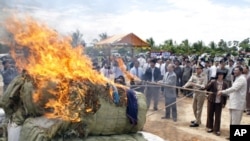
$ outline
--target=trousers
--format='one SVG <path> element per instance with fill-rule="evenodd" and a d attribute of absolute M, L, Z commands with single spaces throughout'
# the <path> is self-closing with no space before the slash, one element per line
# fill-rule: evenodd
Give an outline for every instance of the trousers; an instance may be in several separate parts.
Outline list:
<path fill-rule="evenodd" d="M 196 121 L 197 124 L 201 124 L 201 118 L 203 106 L 205 99 L 206 98 L 205 93 L 196 93 L 194 94 L 193 103 L 193 111 Z"/>
<path fill-rule="evenodd" d="M 233 125 L 239 125 L 241 121 L 243 113 L 243 110 L 229 109 L 230 113 L 230 124 Z"/>
<path fill-rule="evenodd" d="M 166 112 L 165 118 L 166 116 L 166 118 L 170 118 L 170 115 L 172 115 L 172 118 L 175 120 L 177 120 L 177 108 L 176 103 L 174 102 L 176 102 L 176 98 L 172 98 L 168 97 L 165 96 L 165 102 L 166 110 L 165 108 Z M 175 104 L 174 104 L 171 103 L 175 103 Z M 173 104 L 172 105 L 171 105 L 169 104 Z M 168 106 L 169 105 L 171 106 Z"/>
<path fill-rule="evenodd" d="M 157 109 L 158 107 L 159 95 L 160 91 L 160 87 L 148 87 L 148 89 L 147 87 L 145 91 L 146 97 L 146 101 L 148 109 L 150 106 L 151 100 L 153 97 L 154 105 L 154 109 Z"/>

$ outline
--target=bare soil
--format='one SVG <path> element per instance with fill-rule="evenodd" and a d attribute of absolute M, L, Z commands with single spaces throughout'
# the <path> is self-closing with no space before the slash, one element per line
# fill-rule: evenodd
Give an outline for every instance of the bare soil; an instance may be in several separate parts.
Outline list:
<path fill-rule="evenodd" d="M 164 98 L 161 94 L 160 99 L 159 106 L 157 111 L 153 111 L 151 106 L 148 112 L 147 120 L 143 130 L 147 132 L 150 132 L 159 136 L 168 141 L 226 141 L 226 138 L 229 137 L 229 125 L 230 121 L 229 116 L 229 111 L 227 107 L 226 107 L 222 110 L 221 129 L 221 134 L 222 135 L 218 136 L 212 133 L 207 133 L 206 129 L 207 109 L 207 102 L 206 100 L 203 106 L 202 119 L 202 124 L 198 127 L 189 127 L 191 119 L 192 120 L 194 120 L 194 117 L 192 107 L 192 98 L 188 98 L 181 95 L 176 99 L 180 101 L 177 104 L 177 113 L 178 118 L 177 122 L 175 122 L 171 119 L 161 119 L 165 114 L 164 102 Z M 241 124 L 250 124 L 250 115 L 246 115 L 244 112 Z"/>

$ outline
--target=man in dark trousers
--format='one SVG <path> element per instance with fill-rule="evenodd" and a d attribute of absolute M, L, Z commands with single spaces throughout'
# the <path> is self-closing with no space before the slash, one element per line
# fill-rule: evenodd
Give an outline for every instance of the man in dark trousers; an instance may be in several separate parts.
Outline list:
<path fill-rule="evenodd" d="M 159 68 L 155 67 L 156 61 L 158 60 L 154 59 L 151 59 L 150 62 L 150 66 L 146 71 L 144 76 L 144 80 L 150 82 L 157 82 L 161 80 L 161 72 Z M 150 107 L 150 103 L 153 96 L 154 104 L 154 110 L 158 110 L 158 102 L 160 90 L 160 87 L 156 86 L 157 87 L 147 87 L 145 92 L 146 96 L 147 107 L 149 108 Z"/>

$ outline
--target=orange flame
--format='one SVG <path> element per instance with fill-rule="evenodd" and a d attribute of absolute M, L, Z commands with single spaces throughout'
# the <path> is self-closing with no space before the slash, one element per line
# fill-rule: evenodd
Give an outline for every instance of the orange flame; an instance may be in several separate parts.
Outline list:
<path fill-rule="evenodd" d="M 139 80 L 141 79 L 136 76 L 130 73 L 130 72 L 126 70 L 125 65 L 122 59 L 121 58 L 117 58 L 116 61 L 117 59 L 118 65 L 121 70 L 125 75 L 126 80 L 131 80 L 132 79 L 136 81 L 141 81 Z"/>
<path fill-rule="evenodd" d="M 71 39 L 67 37 L 63 37 L 59 35 L 56 31 L 49 28 L 45 25 L 37 23 L 36 21 L 30 18 L 31 19 L 22 19 L 22 21 L 17 19 L 11 19 L 7 22 L 6 27 L 9 32 L 13 34 L 15 42 L 19 45 L 14 48 L 23 49 L 28 49 L 29 55 L 27 58 L 23 59 L 18 58 L 14 51 L 12 51 L 12 55 L 15 60 L 18 67 L 26 70 L 31 77 L 34 78 L 36 85 L 37 89 L 34 94 L 33 99 L 35 102 L 39 101 L 39 97 L 42 93 L 42 89 L 46 88 L 46 86 L 51 85 L 47 82 L 53 82 L 59 85 L 58 91 L 51 91 L 52 94 L 58 96 L 58 99 L 50 100 L 46 103 L 46 107 L 53 107 L 54 111 L 52 114 L 48 114 L 47 117 L 52 118 L 61 118 L 65 120 L 78 121 L 80 120 L 78 113 L 73 113 L 70 106 L 74 100 L 72 102 L 69 95 L 70 90 L 69 81 L 72 80 L 81 82 L 86 81 L 90 81 L 91 83 L 105 85 L 109 80 L 100 74 L 96 71 L 92 69 L 92 62 L 87 56 L 83 54 L 82 47 L 72 48 L 71 43 Z M 82 90 L 78 90 L 80 95 L 85 95 L 86 91 Z M 87 113 L 88 111 L 92 111 L 92 109 L 87 109 Z"/>

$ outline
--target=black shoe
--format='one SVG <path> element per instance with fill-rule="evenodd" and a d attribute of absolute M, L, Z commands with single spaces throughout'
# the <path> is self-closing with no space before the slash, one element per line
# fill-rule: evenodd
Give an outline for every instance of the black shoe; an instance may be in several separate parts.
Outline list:
<path fill-rule="evenodd" d="M 207 132 L 210 133 L 214 131 L 212 129 L 208 129 Z"/>
<path fill-rule="evenodd" d="M 193 124 L 191 124 L 190 127 L 199 127 L 199 124 L 195 123 Z"/>
<path fill-rule="evenodd" d="M 191 121 L 190 123 L 194 124 L 195 122 L 195 120 Z"/>
<path fill-rule="evenodd" d="M 162 117 L 160 118 L 162 119 L 170 119 L 170 117 L 164 117 L 166 116 Z"/>
<path fill-rule="evenodd" d="M 215 132 L 215 135 L 220 136 L 220 132 L 218 131 L 219 132 Z"/>

